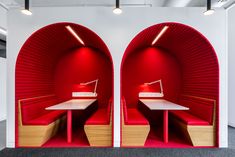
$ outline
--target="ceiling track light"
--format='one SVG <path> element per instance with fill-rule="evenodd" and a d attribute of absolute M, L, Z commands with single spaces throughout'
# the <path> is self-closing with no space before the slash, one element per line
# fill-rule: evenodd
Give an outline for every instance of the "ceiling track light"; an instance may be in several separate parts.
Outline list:
<path fill-rule="evenodd" d="M 1 27 L 0 28 L 0 36 L 1 34 L 5 36 L 7 35 L 7 33 L 6 29 L 5 29 Z"/>
<path fill-rule="evenodd" d="M 211 9 L 211 0 L 207 0 L 207 9 L 204 13 L 204 15 L 210 15 L 214 13 L 214 9 Z"/>
<path fill-rule="evenodd" d="M 120 1 L 118 0 L 116 0 L 116 5 L 114 9 L 113 8 L 113 13 L 118 15 L 122 13 L 122 11 L 120 7 Z"/>
<path fill-rule="evenodd" d="M 26 15 L 32 15 L 32 13 L 29 9 L 29 0 L 25 0 L 25 8 L 21 10 L 22 13 Z"/>

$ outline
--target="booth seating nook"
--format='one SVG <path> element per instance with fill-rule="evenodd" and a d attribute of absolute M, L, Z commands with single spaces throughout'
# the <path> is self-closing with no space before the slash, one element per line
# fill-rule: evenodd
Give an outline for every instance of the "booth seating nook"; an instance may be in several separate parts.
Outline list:
<path fill-rule="evenodd" d="M 189 142 L 194 146 L 215 146 L 216 133 L 215 132 L 216 128 L 215 127 L 216 120 L 215 119 L 216 107 L 215 109 L 216 104 L 216 100 L 205 98 L 194 96 L 187 95 L 184 95 L 180 96 L 179 104 L 180 104 L 189 108 L 191 109 L 188 111 L 170 111 L 171 119 L 172 122 L 175 128 L 179 128 L 182 133 Z"/>
<path fill-rule="evenodd" d="M 57 133 L 58 128 L 61 123 L 65 122 L 65 111 L 51 111 L 45 110 L 46 107 L 57 104 L 59 102 L 56 97 L 55 95 L 45 95 L 47 96 L 42 96 L 24 99 L 19 100 L 18 102 L 19 108 L 18 106 L 19 111 L 18 116 L 19 123 L 18 121 L 19 129 L 19 140 L 18 142 L 20 146 L 31 147 L 41 146 Z"/>
<path fill-rule="evenodd" d="M 122 107 L 122 146 L 144 146 L 145 142 L 150 131 L 150 126 L 148 120 L 135 108 L 127 108 L 125 99 L 123 96 L 121 101 Z"/>
<path fill-rule="evenodd" d="M 111 100 L 110 98 L 109 103 L 107 108 L 101 108 L 96 111 L 86 122 L 84 126 L 84 128 L 87 138 L 89 142 L 90 146 L 112 146 L 112 98 Z"/>

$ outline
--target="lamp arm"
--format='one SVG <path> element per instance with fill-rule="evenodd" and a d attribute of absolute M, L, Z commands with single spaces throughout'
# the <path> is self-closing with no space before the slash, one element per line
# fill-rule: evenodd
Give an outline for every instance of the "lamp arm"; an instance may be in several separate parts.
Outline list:
<path fill-rule="evenodd" d="M 160 82 L 161 84 L 161 80 L 157 80 L 149 83 L 146 84 L 150 85 Z"/>
<path fill-rule="evenodd" d="M 146 84 L 151 85 L 159 82 L 160 84 L 161 93 L 163 93 L 163 88 L 161 79 L 159 80 L 157 80 Z"/>
<path fill-rule="evenodd" d="M 162 82 L 163 81 L 159 80 L 160 84 L 161 93 L 163 93 L 163 89 Z"/>
<path fill-rule="evenodd" d="M 96 91 L 98 83 L 98 79 L 95 80 L 94 80 L 84 83 L 79 83 L 82 85 L 87 85 L 95 82 L 96 84 L 95 83 L 94 93 L 96 93 Z"/>
<path fill-rule="evenodd" d="M 84 83 L 79 83 L 82 85 L 86 85 L 90 84 L 94 82 L 97 82 L 99 80 L 97 79 L 95 80 L 94 80 Z"/>
<path fill-rule="evenodd" d="M 96 82 L 94 90 L 94 93 L 96 93 L 96 91 L 98 83 L 98 79 L 96 79 L 95 82 Z"/>

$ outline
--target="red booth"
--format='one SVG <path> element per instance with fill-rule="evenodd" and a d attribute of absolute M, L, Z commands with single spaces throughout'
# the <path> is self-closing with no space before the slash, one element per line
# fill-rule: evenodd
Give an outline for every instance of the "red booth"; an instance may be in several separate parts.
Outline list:
<path fill-rule="evenodd" d="M 130 147 L 134 146 L 147 147 L 214 147 L 218 146 L 219 104 L 219 66 L 216 53 L 208 40 L 200 33 L 191 27 L 177 23 L 163 23 L 149 27 L 138 34 L 131 42 L 128 46 L 123 56 L 121 68 L 121 90 L 122 136 L 121 140 L 123 147 Z"/>
<path fill-rule="evenodd" d="M 22 47 L 17 58 L 15 79 L 16 125 L 16 147 L 69 147 L 92 146 L 112 146 L 112 117 L 113 95 L 113 62 L 109 51 L 107 47 L 100 37 L 86 27 L 72 23 L 58 23 L 49 25 L 38 30 L 29 37 Z"/>

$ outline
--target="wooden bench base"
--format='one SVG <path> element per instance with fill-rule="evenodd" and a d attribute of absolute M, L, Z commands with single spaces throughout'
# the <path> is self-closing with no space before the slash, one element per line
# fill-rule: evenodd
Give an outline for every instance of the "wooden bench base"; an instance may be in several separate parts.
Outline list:
<path fill-rule="evenodd" d="M 41 146 L 57 133 L 57 132 L 59 128 L 60 124 L 65 122 L 66 117 L 64 116 L 63 118 L 59 119 L 52 123 L 48 125 L 19 125 L 19 138 L 18 145 L 22 147 L 39 147 Z"/>
<path fill-rule="evenodd" d="M 108 146 L 112 146 L 112 125 L 111 123 L 108 125 L 84 125 L 84 129 L 89 142 L 90 146 Z"/>
<path fill-rule="evenodd" d="M 122 146 L 144 146 L 146 140 L 150 130 L 150 126 L 148 125 L 128 125 L 122 124 Z"/>
<path fill-rule="evenodd" d="M 181 132 L 184 137 L 185 138 L 194 146 L 215 146 L 215 128 L 212 126 L 214 125 L 203 126 L 205 125 L 188 125 L 184 123 L 179 120 L 175 119 L 173 119 L 172 122 L 175 128 L 179 128 Z"/>
<path fill-rule="evenodd" d="M 111 112 L 110 116 L 110 120 L 109 124 L 90 125 L 86 124 L 84 126 L 84 130 L 85 132 L 90 145 L 90 146 L 101 147 L 107 147 L 112 146 L 112 112 L 110 111 Z"/>

